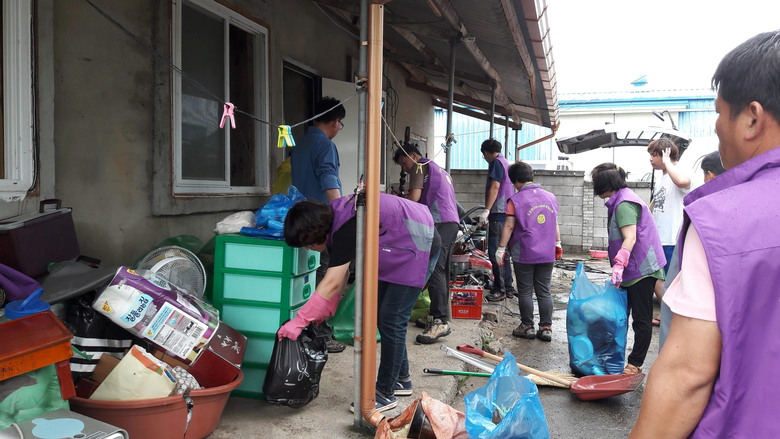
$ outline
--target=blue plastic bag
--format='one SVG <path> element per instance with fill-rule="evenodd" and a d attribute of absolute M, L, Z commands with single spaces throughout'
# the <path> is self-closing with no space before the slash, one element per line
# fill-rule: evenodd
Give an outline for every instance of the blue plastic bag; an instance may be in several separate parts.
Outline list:
<path fill-rule="evenodd" d="M 626 344 L 628 312 L 626 291 L 616 287 L 606 280 L 603 286 L 592 283 L 585 274 L 584 265 L 580 262 L 571 288 L 567 311 L 567 331 L 569 348 L 570 366 L 575 373 L 587 375 L 621 374 L 624 366 Z"/>
<path fill-rule="evenodd" d="M 466 431 L 471 439 L 535 439 L 550 438 L 549 432 L 544 412 L 538 396 L 538 387 L 526 377 L 520 376 L 515 357 L 506 350 L 503 360 L 494 370 L 486 385 L 475 390 L 465 396 Z"/>
<path fill-rule="evenodd" d="M 244 227 L 240 230 L 240 234 L 244 235 L 261 237 L 269 239 L 275 239 L 279 240 L 283 239 L 283 231 L 284 223 L 287 213 L 292 206 L 305 198 L 294 185 L 288 186 L 287 195 L 279 193 L 273 195 L 266 204 L 256 211 L 255 217 L 257 228 Z"/>

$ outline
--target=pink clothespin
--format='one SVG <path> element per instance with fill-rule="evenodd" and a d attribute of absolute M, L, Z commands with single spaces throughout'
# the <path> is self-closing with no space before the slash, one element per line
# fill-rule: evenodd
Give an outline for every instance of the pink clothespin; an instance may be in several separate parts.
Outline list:
<path fill-rule="evenodd" d="M 224 108 L 222 118 L 219 127 L 222 128 L 224 127 L 226 119 L 230 119 L 231 126 L 234 130 L 236 127 L 234 115 L 234 111 L 235 105 L 229 102 L 224 103 Z"/>

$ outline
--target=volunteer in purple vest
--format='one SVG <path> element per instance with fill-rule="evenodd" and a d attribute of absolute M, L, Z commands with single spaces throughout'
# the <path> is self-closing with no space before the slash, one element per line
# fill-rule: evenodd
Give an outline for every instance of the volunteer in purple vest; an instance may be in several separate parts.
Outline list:
<path fill-rule="evenodd" d="M 440 338 L 450 334 L 451 330 L 448 324 L 449 290 L 449 262 L 451 250 L 457 234 L 459 220 L 454 189 L 451 177 L 447 172 L 432 161 L 423 157 L 415 145 L 407 143 L 396 149 L 393 159 L 409 176 L 408 200 L 419 202 L 429 208 L 437 231 L 441 239 L 441 250 L 434 270 L 428 282 L 428 290 L 431 302 L 429 315 L 420 322 L 425 329 L 423 333 L 417 335 L 416 342 L 423 344 L 431 344 Z"/>
<path fill-rule="evenodd" d="M 560 230 L 557 222 L 558 206 L 556 197 L 534 182 L 534 171 L 526 162 L 518 162 L 511 165 L 508 170 L 509 177 L 517 192 L 508 201 L 506 211 L 506 220 L 496 254 L 496 258 L 501 264 L 508 244 L 513 263 L 517 286 L 521 322 L 512 332 L 514 336 L 529 339 L 537 338 L 543 341 L 551 341 L 553 305 L 550 289 L 554 261 L 562 258 L 563 252 L 560 241 Z M 533 296 L 535 292 L 539 310 L 539 331 L 534 330 L 534 315 Z"/>
<path fill-rule="evenodd" d="M 406 347 L 407 324 L 413 308 L 436 262 L 440 248 L 440 241 L 429 210 L 425 206 L 388 194 L 380 194 L 379 231 L 379 272 L 377 325 L 381 338 L 380 361 L 376 386 L 376 409 L 381 412 L 397 406 L 396 396 L 407 396 L 413 394 Z M 335 200 L 328 205 L 308 199 L 297 203 L 288 211 L 284 228 L 285 242 L 292 247 L 303 247 L 317 251 L 330 251 L 330 265 L 322 281 L 308 300 L 299 310 L 295 318 L 283 325 L 278 331 L 277 336 L 296 339 L 309 323 L 323 321 L 333 315 L 347 283 L 350 262 L 356 257 L 356 196 L 350 195 Z"/>
<path fill-rule="evenodd" d="M 664 279 L 665 256 L 652 215 L 647 206 L 636 194 L 627 187 L 625 170 L 612 163 L 604 163 L 594 168 L 591 173 L 595 195 L 607 200 L 605 204 L 608 210 L 608 253 L 612 266 L 611 282 L 627 291 L 628 310 L 632 318 L 632 328 L 634 332 L 634 344 L 623 372 L 625 374 L 635 374 L 641 371 L 652 337 L 652 322 L 654 287 L 657 279 Z"/>
<path fill-rule="evenodd" d="M 681 270 L 662 298 L 673 312 L 668 338 L 649 375 L 637 423 L 631 434 L 631 438 L 780 438 L 780 421 L 777 416 L 780 399 L 777 368 L 780 349 L 780 230 L 778 223 L 780 200 L 780 30 L 755 35 L 722 58 L 711 81 L 716 92 L 715 109 L 718 114 L 715 124 L 722 164 L 726 172 L 690 193 L 684 200 L 685 213 L 681 239 Z"/>
<path fill-rule="evenodd" d="M 497 263 L 496 252 L 505 221 L 506 216 L 505 212 L 507 200 L 514 194 L 514 187 L 509 179 L 508 174 L 509 162 L 499 153 L 503 150 L 501 143 L 494 139 L 489 139 L 482 142 L 481 149 L 484 160 L 489 163 L 485 194 L 485 209 L 480 217 L 480 224 L 488 226 L 487 238 L 488 242 L 488 255 L 492 265 L 494 280 L 490 293 L 486 299 L 490 301 L 500 301 L 515 294 L 510 267 L 504 263 L 509 262 L 509 254 L 504 254 L 504 259 L 501 264 Z"/>

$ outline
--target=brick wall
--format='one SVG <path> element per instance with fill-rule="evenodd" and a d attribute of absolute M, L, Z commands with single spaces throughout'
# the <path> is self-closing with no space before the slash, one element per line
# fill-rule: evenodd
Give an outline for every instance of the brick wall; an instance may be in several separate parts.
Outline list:
<path fill-rule="evenodd" d="M 536 170 L 535 175 L 535 182 L 541 184 L 543 188 L 555 194 L 559 205 L 559 221 L 562 245 L 566 251 L 583 252 L 592 249 L 607 249 L 607 210 L 601 199 L 593 195 L 592 181 L 585 181 L 584 171 L 570 171 Z M 484 205 L 484 193 L 487 170 L 454 170 L 451 172 L 458 202 L 467 210 L 472 207 Z M 650 194 L 650 182 L 629 182 L 629 187 L 648 203 Z"/>

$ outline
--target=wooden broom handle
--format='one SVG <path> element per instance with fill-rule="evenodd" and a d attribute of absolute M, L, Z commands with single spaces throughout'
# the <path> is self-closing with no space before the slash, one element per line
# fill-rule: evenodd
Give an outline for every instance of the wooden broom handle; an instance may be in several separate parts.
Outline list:
<path fill-rule="evenodd" d="M 567 380 L 557 376 L 544 372 L 516 362 L 518 368 L 528 373 L 532 373 L 538 376 L 560 384 L 570 388 L 571 386 L 571 382 Z M 469 345 L 458 345 L 457 349 L 464 352 L 476 354 L 499 362 L 503 361 L 503 357 L 488 353 L 482 350 L 477 349 Z"/>

